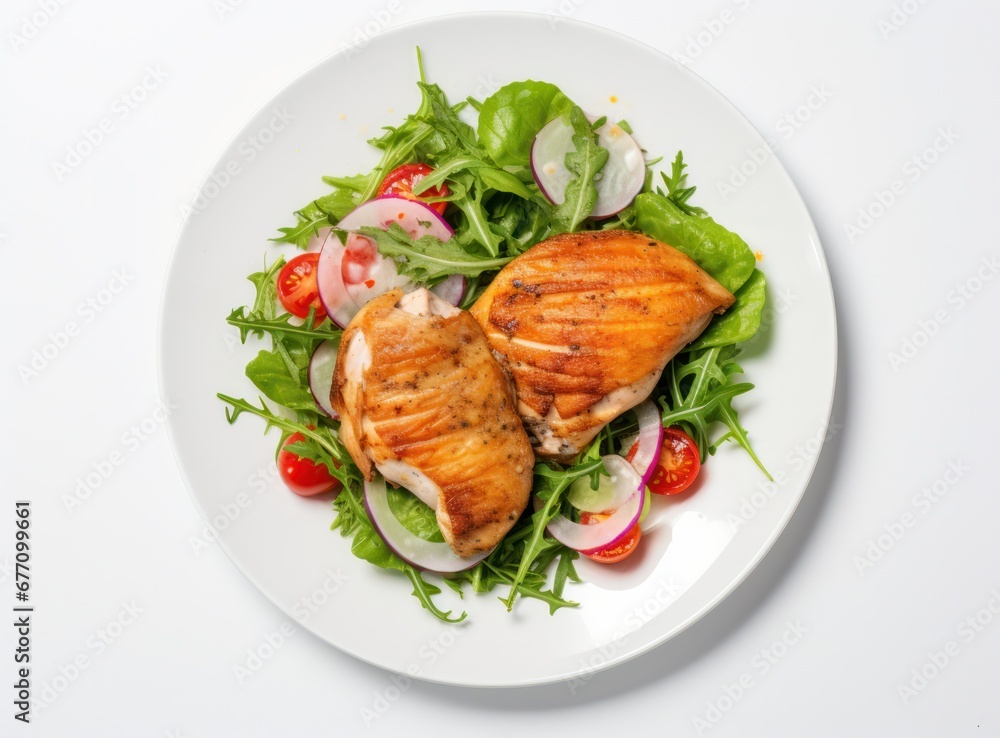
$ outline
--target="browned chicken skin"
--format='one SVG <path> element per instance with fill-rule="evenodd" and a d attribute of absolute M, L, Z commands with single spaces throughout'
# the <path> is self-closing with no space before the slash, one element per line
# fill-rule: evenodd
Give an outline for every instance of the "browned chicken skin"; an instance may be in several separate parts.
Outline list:
<path fill-rule="evenodd" d="M 538 244 L 505 266 L 470 311 L 485 332 L 490 344 L 515 379 L 518 410 L 537 443 L 534 451 L 540 456 L 566 461 L 577 455 L 605 424 L 648 397 L 668 361 L 705 329 L 714 313 L 722 313 L 736 298 L 682 252 L 640 233 L 612 230 L 559 235 Z"/>
<path fill-rule="evenodd" d="M 377 468 L 387 480 L 408 488 L 437 510 L 437 520 L 446 541 L 460 557 L 492 549 L 509 530 L 528 504 L 532 484 L 533 452 L 517 412 L 512 385 L 491 352 L 480 325 L 467 313 L 456 309 L 423 289 L 405 296 L 398 289 L 370 301 L 354 318 L 342 336 L 330 400 L 342 418 L 341 439 L 366 479 L 372 480 Z"/>

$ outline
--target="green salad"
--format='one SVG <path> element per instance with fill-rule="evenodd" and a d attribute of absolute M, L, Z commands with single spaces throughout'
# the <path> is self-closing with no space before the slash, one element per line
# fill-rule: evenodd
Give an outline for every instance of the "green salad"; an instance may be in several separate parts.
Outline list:
<path fill-rule="evenodd" d="M 365 174 L 322 177 L 329 190 L 301 208 L 272 241 L 301 249 L 295 259 L 266 259 L 262 270 L 250 275 L 253 298 L 231 312 L 226 321 L 261 348 L 245 369 L 260 396 L 251 400 L 220 394 L 230 424 L 243 414 L 254 415 L 279 431 L 278 464 L 282 477 L 293 491 L 328 501 L 334 491 L 332 529 L 351 541 L 351 553 L 373 565 L 405 574 L 420 604 L 442 621 L 458 622 L 467 616 L 438 606 L 442 583 L 459 594 L 494 592 L 509 611 L 519 596 L 542 600 L 551 612 L 579 605 L 567 595 L 567 582 L 580 582 L 574 563 L 581 554 L 552 535 L 549 526 L 558 515 L 577 523 L 589 515 L 572 502 L 600 495 L 611 479 L 603 457 L 628 453 L 642 425 L 634 412 L 625 412 L 610 423 L 568 464 L 539 460 L 534 467 L 533 502 L 496 547 L 472 567 L 442 575 L 425 572 L 387 546 L 365 506 L 365 480 L 341 440 L 341 425 L 329 407 L 329 379 L 347 316 L 338 306 L 362 302 L 401 284 L 427 286 L 463 310 L 471 306 L 502 267 L 540 242 L 561 233 L 615 229 L 639 232 L 679 249 L 735 296 L 735 302 L 668 363 L 652 393 L 664 450 L 644 477 L 641 521 L 657 495 L 675 493 L 690 484 L 700 465 L 728 441 L 740 445 L 765 476 L 733 401 L 754 387 L 740 379 L 739 345 L 757 332 L 765 302 L 765 278 L 748 243 L 693 204 L 681 151 L 655 176 L 660 159 L 626 160 L 617 147 L 636 146 L 628 122 L 591 117 L 554 83 L 528 80 L 509 83 L 485 99 L 452 103 L 438 85 L 426 81 L 420 64 L 420 105 L 410 116 L 367 142 L 382 154 L 377 166 Z M 319 246 L 328 238 L 344 243 L 351 232 L 363 235 L 375 249 L 342 266 L 346 297 L 325 298 L 317 281 Z M 390 486 L 385 492 L 393 515 L 411 535 L 432 543 L 444 541 L 432 508 L 407 490 Z M 352 214 L 362 205 L 388 195 L 411 201 L 431 212 L 411 228 L 360 222 Z M 557 152 L 555 166 L 532 160 L 545 145 Z M 372 262 L 392 265 L 371 276 Z M 615 557 L 630 538 L 618 536 Z"/>

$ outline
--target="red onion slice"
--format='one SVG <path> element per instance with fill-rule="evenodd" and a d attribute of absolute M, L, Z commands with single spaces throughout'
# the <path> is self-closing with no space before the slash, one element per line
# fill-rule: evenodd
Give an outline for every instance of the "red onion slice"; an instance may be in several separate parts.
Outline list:
<path fill-rule="evenodd" d="M 548 525 L 547 530 L 554 538 L 567 546 L 585 554 L 592 553 L 614 545 L 626 535 L 637 522 L 642 510 L 644 484 L 635 469 L 622 456 L 609 455 L 601 457 L 614 486 L 621 489 L 621 494 L 626 496 L 625 502 L 606 519 L 596 524 L 586 525 L 574 522 L 558 513 Z M 544 505 L 536 495 L 534 502 L 536 512 Z"/>
<path fill-rule="evenodd" d="M 429 572 L 443 574 L 459 572 L 473 567 L 488 555 L 489 551 L 466 558 L 457 556 L 445 542 L 429 542 L 415 535 L 405 528 L 394 515 L 389 505 L 385 481 L 380 475 L 374 481 L 364 483 L 364 497 L 366 510 L 376 530 L 389 548 L 404 561 L 418 569 Z"/>
<path fill-rule="evenodd" d="M 339 416 L 332 406 L 330 398 L 337 356 L 339 341 L 327 340 L 319 344 L 314 351 L 309 363 L 308 373 L 309 379 L 309 387 L 315 401 L 319 408 L 334 420 L 339 420 Z"/>
<path fill-rule="evenodd" d="M 638 447 L 631 463 L 642 479 L 643 488 L 647 485 L 656 468 L 662 447 L 664 435 L 661 416 L 655 404 L 649 398 L 632 410 L 638 418 L 639 432 L 637 440 Z"/>

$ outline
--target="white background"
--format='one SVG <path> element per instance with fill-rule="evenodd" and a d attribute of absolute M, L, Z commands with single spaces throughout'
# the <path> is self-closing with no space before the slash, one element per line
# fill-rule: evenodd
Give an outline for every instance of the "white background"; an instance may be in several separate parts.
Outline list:
<path fill-rule="evenodd" d="M 473 731 L 486 737 L 560 730 L 581 735 L 997 735 L 1000 614 L 998 559 L 996 325 L 1000 279 L 982 260 L 996 259 L 997 139 L 1000 6 L 983 1 L 797 3 L 791 0 L 690 3 L 511 2 L 501 7 L 562 14 L 623 32 L 685 61 L 738 106 L 774 145 L 806 200 L 825 244 L 838 304 L 841 357 L 832 437 L 803 503 L 780 540 L 745 584 L 698 624 L 654 651 L 593 679 L 575 694 L 565 684 L 514 690 L 466 690 L 413 682 L 399 689 L 387 673 L 356 661 L 297 629 L 263 666 L 241 682 L 233 672 L 284 620 L 214 545 L 195 553 L 189 540 L 205 528 L 181 483 L 162 424 L 155 423 L 157 310 L 168 258 L 182 220 L 181 210 L 226 142 L 252 112 L 296 73 L 375 28 L 461 10 L 502 8 L 497 4 L 401 0 L 397 13 L 382 2 L 294 2 L 54 3 L 11 0 L 0 14 L 0 249 L 7 271 L 3 291 L 4 504 L 0 510 L 0 606 L 13 602 L 13 499 L 33 502 L 33 689 L 50 702 L 27 727 L 13 721 L 12 691 L 1 691 L 3 735 L 391 735 Z M 68 173 L 55 168 L 103 117 L 113 121 L 100 143 Z M 64 502 L 86 476 L 117 452 L 121 461 L 78 507 Z M 0 627 L 2 684 L 14 679 L 12 628 Z M 101 296 L 117 270 L 128 282 L 99 313 L 80 306 Z M 772 650 L 790 621 L 807 630 L 794 646 Z M 142 611 L 123 627 L 113 626 L 125 603 Z M 943 496 L 932 502 L 913 499 L 936 484 Z M 762 673 L 765 651 L 782 655 Z M 145 77 L 148 89 L 120 103 Z M 72 321 L 79 329 L 67 342 L 60 335 Z M 102 649 L 100 631 L 118 636 Z M 752 687 L 734 688 L 749 673 Z"/>

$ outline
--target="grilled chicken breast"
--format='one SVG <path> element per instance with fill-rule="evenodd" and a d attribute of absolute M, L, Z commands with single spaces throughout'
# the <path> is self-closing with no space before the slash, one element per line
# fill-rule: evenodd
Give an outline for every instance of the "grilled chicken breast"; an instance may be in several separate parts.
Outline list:
<path fill-rule="evenodd" d="M 714 313 L 721 313 L 734 302 L 735 297 L 682 252 L 642 234 L 624 231 L 599 231 L 559 235 L 538 244 L 506 265 L 471 309 L 494 351 L 514 378 L 519 412 L 533 437 L 537 455 L 564 461 L 571 459 L 612 419 L 644 400 L 651 392 L 668 361 L 706 328 Z"/>
<path fill-rule="evenodd" d="M 530 495 L 534 458 L 529 440 L 517 413 L 513 386 L 492 354 L 481 328 L 472 317 L 423 289 L 404 295 L 398 289 L 372 300 L 356 315 L 343 334 L 331 391 L 331 403 L 342 418 L 341 439 L 367 480 L 378 471 L 391 483 L 407 488 L 434 508 L 445 540 L 460 557 L 491 549 L 502 539 L 526 507 Z"/>

